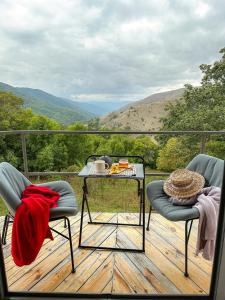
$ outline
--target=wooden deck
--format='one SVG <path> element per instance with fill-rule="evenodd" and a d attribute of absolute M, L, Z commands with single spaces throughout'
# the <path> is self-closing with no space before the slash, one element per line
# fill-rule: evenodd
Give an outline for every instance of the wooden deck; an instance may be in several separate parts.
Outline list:
<path fill-rule="evenodd" d="M 75 262 L 77 269 L 76 274 L 71 274 L 71 267 L 69 247 L 67 240 L 55 234 L 54 241 L 46 240 L 36 260 L 32 265 L 19 268 L 13 263 L 10 253 L 11 226 L 8 234 L 7 245 L 3 247 L 9 288 L 10 291 L 68 292 L 77 293 L 156 294 L 207 294 L 209 289 L 211 274 L 211 263 L 194 255 L 197 229 L 197 223 L 194 224 L 189 243 L 189 278 L 185 278 L 183 274 L 184 264 L 184 222 L 174 223 L 170 222 L 153 212 L 150 231 L 146 233 L 146 253 L 115 252 L 107 251 L 78 249 L 80 215 L 71 218 Z M 118 227 L 114 226 L 92 225 L 87 224 L 87 215 L 85 215 L 84 221 L 83 242 L 92 245 L 137 247 L 141 245 L 141 229 L 137 227 L 122 226 Z M 138 214 L 132 214 L 94 213 L 95 219 L 101 221 L 138 222 Z M 63 226 L 63 222 L 55 221 L 53 226 L 58 230 L 68 232 Z M 0 221 L 1 229 L 3 224 L 3 217 Z"/>

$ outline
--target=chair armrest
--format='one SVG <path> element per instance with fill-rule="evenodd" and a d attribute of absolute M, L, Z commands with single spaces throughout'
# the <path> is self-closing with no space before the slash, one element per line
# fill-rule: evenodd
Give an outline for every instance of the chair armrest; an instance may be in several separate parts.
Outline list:
<path fill-rule="evenodd" d="M 163 199 L 168 200 L 168 197 L 164 191 L 163 188 L 164 181 L 162 180 L 156 180 L 158 181 L 153 181 L 147 185 L 147 195 L 149 200 L 152 205 L 154 201 L 155 200 L 161 198 L 165 198 Z M 154 208 L 154 205 L 153 206 Z"/>

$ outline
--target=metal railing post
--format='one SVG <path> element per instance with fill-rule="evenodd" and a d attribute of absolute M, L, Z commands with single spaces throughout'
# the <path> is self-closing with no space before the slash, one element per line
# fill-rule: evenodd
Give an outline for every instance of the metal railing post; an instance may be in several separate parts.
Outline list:
<path fill-rule="evenodd" d="M 27 178 L 29 176 L 27 156 L 26 145 L 26 136 L 25 134 L 21 134 L 22 149 L 23 159 L 24 173 Z"/>

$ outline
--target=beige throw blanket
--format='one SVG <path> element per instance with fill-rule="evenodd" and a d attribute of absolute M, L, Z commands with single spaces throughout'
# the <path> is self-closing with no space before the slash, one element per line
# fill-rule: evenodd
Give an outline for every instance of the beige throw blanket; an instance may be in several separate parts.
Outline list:
<path fill-rule="evenodd" d="M 202 189 L 202 191 L 195 196 L 190 198 L 185 199 L 181 199 L 170 197 L 169 201 L 175 205 L 194 205 L 199 211 L 200 215 L 198 227 L 198 234 L 196 248 L 196 255 L 202 252 L 203 257 L 208 260 L 212 260 L 214 256 L 215 242 L 216 240 L 217 224 L 219 208 L 221 193 L 221 189 L 212 185 L 211 187 L 207 187 Z"/>
<path fill-rule="evenodd" d="M 194 207 L 196 207 L 199 211 L 200 215 L 198 229 L 198 235 L 196 248 L 196 252 L 197 256 L 201 251 L 204 258 L 208 260 L 212 260 L 214 256 L 215 245 L 217 229 L 217 225 L 219 209 L 221 193 L 221 189 L 217 187 L 211 186 L 213 187 L 209 187 L 203 188 L 202 193 L 197 196 L 197 202 Z"/>

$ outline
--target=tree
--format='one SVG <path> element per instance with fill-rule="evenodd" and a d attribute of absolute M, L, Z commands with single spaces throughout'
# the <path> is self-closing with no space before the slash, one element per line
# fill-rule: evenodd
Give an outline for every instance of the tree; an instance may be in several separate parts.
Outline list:
<path fill-rule="evenodd" d="M 12 129 L 10 130 L 16 129 L 20 129 L 21 125 L 22 122 L 23 124 L 23 118 L 21 118 L 22 107 L 23 103 L 23 99 L 12 94 L 13 93 L 5 92 L 1 92 L 0 90 L 0 108 L 1 106 L 0 115 L 0 128 L 1 130 L 5 130 Z"/>
<path fill-rule="evenodd" d="M 219 51 L 222 55 L 222 58 L 218 61 L 214 62 L 214 64 L 212 65 L 202 64 L 200 67 L 200 68 L 204 74 L 202 81 L 202 84 L 207 84 L 209 83 L 217 85 L 217 86 L 222 88 L 224 91 L 225 83 L 225 48 L 223 48 Z"/>
<path fill-rule="evenodd" d="M 53 149 L 56 149 L 52 146 L 54 145 L 57 138 L 56 135 L 44 135 L 29 135 L 27 138 L 27 144 L 28 162 L 29 170 L 34 171 L 42 171 L 46 170 L 50 171 L 58 167 L 53 165 L 54 160 Z M 53 120 L 45 116 L 37 115 L 33 115 L 30 120 L 30 122 L 27 128 L 31 130 L 56 130 L 60 129 L 60 124 Z"/>
<path fill-rule="evenodd" d="M 0 130 L 12 130 L 25 129 L 29 123 L 30 118 L 32 115 L 31 109 L 23 109 L 23 99 L 12 94 L 8 92 L 0 92 Z M 4 136 L 0 136 L 0 148 L 1 150 L 0 161 L 7 161 L 11 163 L 15 166 L 20 168 L 22 165 L 22 154 L 20 137 L 17 135 L 6 135 Z"/>
<path fill-rule="evenodd" d="M 212 65 L 202 64 L 200 68 L 203 74 L 203 78 L 199 87 L 194 87 L 191 85 L 187 85 L 182 99 L 174 104 L 170 103 L 167 107 L 168 112 L 168 116 L 163 119 L 163 126 L 162 130 L 221 130 L 225 129 L 225 47 L 219 52 L 223 54 L 221 59 Z"/>
<path fill-rule="evenodd" d="M 171 137 L 167 142 L 164 147 L 160 150 L 159 151 L 159 155 L 157 159 L 157 169 L 170 172 L 178 168 L 184 168 L 191 159 L 197 154 L 199 150 L 198 151 L 199 148 L 192 144 L 188 148 L 185 143 L 183 138 L 179 138 Z"/>
<path fill-rule="evenodd" d="M 43 171 L 50 171 L 54 169 L 54 158 L 52 146 L 51 144 L 47 144 L 49 145 L 45 145 L 37 154 L 36 158 L 33 162 L 33 166 L 34 170 Z"/>
<path fill-rule="evenodd" d="M 98 148 L 97 149 L 97 154 L 103 154 L 108 155 L 106 154 L 120 155 L 124 156 L 128 154 L 131 149 L 132 149 L 134 141 L 132 137 L 128 136 L 120 135 L 113 135 L 109 137 L 108 136 L 104 137 L 101 138 L 101 142 Z"/>
<path fill-rule="evenodd" d="M 75 134 L 77 135 L 65 135 L 63 139 L 68 151 L 68 162 L 69 166 L 72 165 L 82 162 L 83 164 L 89 155 L 93 154 L 94 147 L 94 143 L 90 135 L 81 134 L 83 135 Z M 74 130 L 86 131 L 87 127 L 83 124 L 78 122 L 70 125 L 65 129 L 70 130 Z"/>
<path fill-rule="evenodd" d="M 219 50 L 223 57 L 211 65 L 204 64 L 200 66 L 203 75 L 200 87 L 194 87 L 191 85 L 186 85 L 183 97 L 174 103 L 168 104 L 166 108 L 169 114 L 163 120 L 162 118 L 163 124 L 162 130 L 210 130 L 208 131 L 216 130 L 220 131 L 225 129 L 225 48 Z M 186 148 L 193 144 L 197 146 L 200 137 L 196 135 L 193 135 L 181 140 Z M 162 136 L 160 141 L 165 143 L 168 139 L 168 137 Z M 224 137 L 222 137 L 223 141 L 220 142 L 220 148 L 225 147 Z M 212 143 L 210 143 L 210 153 L 214 153 L 217 155 L 218 151 L 212 151 Z M 218 135 L 216 139 L 214 139 L 214 147 L 217 139 L 219 142 L 222 138 Z M 209 136 L 206 141 L 209 142 Z"/>
<path fill-rule="evenodd" d="M 99 117 L 95 117 L 88 121 L 87 128 L 89 130 L 99 130 L 100 128 L 100 119 Z"/>
<path fill-rule="evenodd" d="M 159 146 L 150 138 L 150 137 L 142 135 L 144 136 L 140 136 L 134 139 L 133 147 L 132 148 L 129 152 L 130 155 L 138 155 L 143 156 L 146 163 L 149 167 L 154 168 L 156 167 L 156 159 L 158 155 Z"/>
<path fill-rule="evenodd" d="M 225 153 L 225 142 L 220 140 L 210 140 L 210 141 L 206 143 L 206 153 L 209 155 L 214 156 L 219 158 L 224 159 Z"/>
<path fill-rule="evenodd" d="M 53 162 L 54 170 L 60 171 L 67 168 L 69 159 L 68 150 L 64 141 L 63 135 L 56 135 L 54 140 L 52 144 Z"/>

